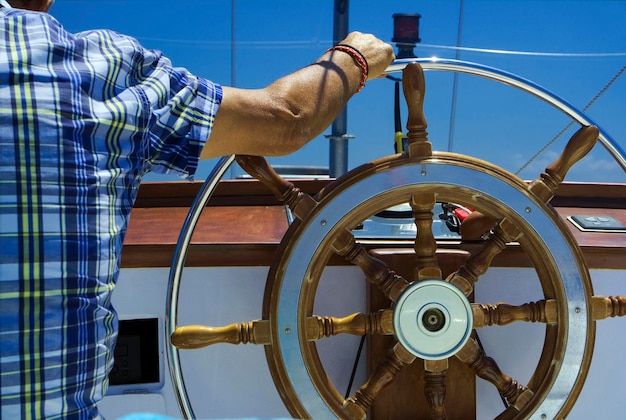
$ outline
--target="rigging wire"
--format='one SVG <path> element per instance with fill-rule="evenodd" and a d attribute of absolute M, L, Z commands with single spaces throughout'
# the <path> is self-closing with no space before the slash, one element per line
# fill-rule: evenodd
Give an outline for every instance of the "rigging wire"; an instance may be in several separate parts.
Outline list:
<path fill-rule="evenodd" d="M 571 52 L 527 51 L 500 49 L 469 47 L 420 43 L 415 46 L 419 49 L 445 49 L 489 54 L 551 57 L 574 58 L 601 58 L 626 57 L 626 51 L 606 52 Z M 301 48 L 305 47 L 318 48 L 319 46 L 332 45 L 332 40 L 318 39 L 313 39 L 309 40 L 249 41 L 236 41 L 238 47 L 265 48 L 271 49 L 275 48 Z M 181 44 L 188 44 L 194 46 L 231 47 L 231 41 L 216 41 L 192 39 L 177 39 L 154 37 L 145 37 L 137 36 L 137 39 L 144 41 Z"/>
<path fill-rule="evenodd" d="M 525 169 L 533 162 L 551 146 L 564 134 L 575 124 L 573 120 L 558 133 L 547 143 L 520 168 L 514 175 L 518 175 Z M 613 77 L 588 103 L 583 110 L 583 112 L 587 112 L 596 101 L 613 85 L 626 70 L 626 66 L 623 66 Z"/>

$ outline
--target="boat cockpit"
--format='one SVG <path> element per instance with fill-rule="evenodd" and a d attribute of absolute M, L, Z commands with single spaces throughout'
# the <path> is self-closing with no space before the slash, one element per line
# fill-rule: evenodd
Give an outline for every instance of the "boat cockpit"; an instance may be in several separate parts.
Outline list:
<path fill-rule="evenodd" d="M 250 409 L 244 416 L 312 418 L 562 418 L 571 412 L 575 418 L 597 411 L 597 401 L 578 410 L 577 399 L 595 399 L 586 390 L 604 379 L 594 374 L 594 346 L 602 351 L 599 364 L 618 357 L 613 334 L 606 343 L 596 343 L 596 325 L 616 323 L 608 318 L 626 315 L 626 297 L 599 292 L 596 283 L 622 286 L 626 240 L 625 187 L 621 184 L 566 183 L 566 174 L 594 147 L 603 147 L 626 169 L 623 151 L 617 143 L 582 112 L 533 83 L 499 70 L 454 60 L 403 59 L 394 63 L 388 73 L 400 72 L 408 117 L 399 152 L 364 164 L 337 178 L 281 177 L 263 157 L 229 156 L 219 161 L 204 184 L 142 185 L 124 247 L 124 276 L 116 304 L 124 313 L 110 395 L 105 398 L 103 410 L 132 406 L 132 411 L 156 410 L 173 415 L 172 404 L 186 417 L 226 417 L 229 409 L 244 404 Z M 578 128 L 557 158 L 529 182 L 496 165 L 464 154 L 434 151 L 423 106 L 426 89 L 425 71 L 463 72 L 510 85 L 543 100 L 577 122 Z M 252 177 L 245 179 L 221 180 L 234 161 Z M 165 315 L 147 304 L 155 301 L 168 307 Z M 137 302 L 138 291 L 147 298 Z"/>

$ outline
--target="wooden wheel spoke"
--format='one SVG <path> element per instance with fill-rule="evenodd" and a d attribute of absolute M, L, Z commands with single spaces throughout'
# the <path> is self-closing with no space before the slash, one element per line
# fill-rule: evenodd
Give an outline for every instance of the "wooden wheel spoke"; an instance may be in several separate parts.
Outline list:
<path fill-rule="evenodd" d="M 446 382 L 448 366 L 448 359 L 441 360 L 424 360 L 424 377 L 425 385 L 424 390 L 429 406 L 429 420 L 446 420 L 445 404 L 446 388 Z"/>
<path fill-rule="evenodd" d="M 547 167 L 544 173 L 529 186 L 529 190 L 546 203 L 551 200 L 557 187 L 563 180 L 568 170 L 591 150 L 600 133 L 595 126 L 583 127 L 574 134 L 557 160 Z M 480 276 L 485 273 L 494 257 L 506 247 L 506 243 L 514 240 L 519 237 L 520 231 L 512 222 L 505 218 L 498 223 L 480 250 L 469 257 L 465 265 L 460 268 L 457 272 L 448 277 L 448 281 L 456 285 L 468 296 L 473 290 L 473 286 Z M 462 236 L 466 239 L 478 239 L 496 223 L 496 219 L 491 216 L 475 212 L 462 223 L 461 230 Z"/>
<path fill-rule="evenodd" d="M 356 393 L 353 397 L 349 398 L 344 404 L 344 408 L 351 418 L 364 418 L 370 407 L 382 389 L 394 380 L 397 374 L 403 367 L 412 363 L 417 357 L 410 353 L 400 344 L 396 343 L 388 352 L 384 361 L 376 367 L 367 381 Z"/>
<path fill-rule="evenodd" d="M 270 344 L 270 322 L 267 320 L 257 320 L 243 323 L 235 323 L 225 326 L 219 327 L 196 325 L 183 326 L 176 329 L 171 336 L 171 341 L 174 346 L 180 349 L 196 349 L 220 343 L 235 344 L 249 344 L 266 345 Z"/>
<path fill-rule="evenodd" d="M 456 355 L 457 358 L 474 370 L 475 374 L 481 378 L 493 384 L 499 392 L 506 400 L 508 404 L 518 410 L 524 407 L 533 396 L 533 391 L 521 384 L 509 376 L 503 373 L 493 358 L 487 356 L 474 339 L 472 338 L 467 343 Z"/>
<path fill-rule="evenodd" d="M 176 329 L 171 337 L 172 344 L 180 349 L 195 349 L 221 343 L 232 344 L 248 344 L 267 345 L 271 343 L 269 325 L 269 320 L 257 320 L 252 322 L 235 323 L 220 327 L 196 325 L 183 326 Z M 342 318 L 332 317 L 311 316 L 307 319 L 306 334 L 308 340 L 312 341 L 341 334 L 362 335 L 370 334 L 383 335 L 390 335 L 394 334 L 393 325 L 393 310 L 387 309 L 370 314 L 356 313 Z"/>
<path fill-rule="evenodd" d="M 265 158 L 259 156 L 241 155 L 237 155 L 235 159 L 240 166 L 249 174 L 264 183 L 270 189 L 277 199 L 289 206 L 294 216 L 301 220 L 314 209 L 317 204 L 316 200 L 307 194 L 302 192 L 290 182 L 286 181 L 277 174 L 269 164 Z"/>
<path fill-rule="evenodd" d="M 485 242 L 481 249 L 469 256 L 464 265 L 457 271 L 449 276 L 447 280 L 459 288 L 467 297 L 472 293 L 474 286 L 480 276 L 486 272 L 495 256 L 505 249 L 507 242 L 514 240 L 520 235 L 519 229 L 507 219 L 503 219 L 494 230 L 494 231 Z"/>
<path fill-rule="evenodd" d="M 403 291 L 409 286 L 409 282 L 394 272 L 382 261 L 371 256 L 364 247 L 356 242 L 353 234 L 347 230 L 343 229 L 335 238 L 331 245 L 333 251 L 340 255 L 345 257 L 348 261 L 360 267 L 363 271 L 368 281 L 376 286 L 384 293 L 386 297 L 395 302 Z"/>
<path fill-rule="evenodd" d="M 407 131 L 409 156 L 414 157 L 426 158 L 432 156 L 432 145 L 428 139 L 427 124 L 423 109 L 425 90 L 425 81 L 422 68 L 416 64 L 409 64 L 403 74 L 403 89 L 408 108 Z M 415 245 L 418 266 L 417 279 L 441 279 L 441 271 L 438 267 L 435 254 L 437 249 L 437 245 L 432 230 L 433 209 L 435 205 L 435 195 L 430 193 L 412 195 L 410 204 L 413 210 L 413 215 L 417 229 L 417 234 Z"/>
<path fill-rule="evenodd" d="M 367 334 L 386 335 L 392 335 L 394 331 L 393 328 L 393 311 L 388 309 L 369 314 L 357 313 L 341 318 L 333 317 L 312 316 L 307 319 L 306 336 L 308 341 L 314 341 L 325 337 L 329 337 L 341 334 L 347 334 L 363 336 Z"/>
<path fill-rule="evenodd" d="M 546 168 L 545 172 L 541 174 L 539 178 L 532 183 L 529 188 L 531 191 L 547 204 L 552 198 L 556 189 L 564 179 L 567 173 L 572 166 L 586 155 L 593 147 L 599 136 L 599 131 L 597 127 L 593 126 L 584 126 L 576 132 L 568 142 L 559 158 Z"/>
<path fill-rule="evenodd" d="M 471 304 L 473 316 L 473 328 L 481 328 L 487 326 L 498 325 L 500 326 L 507 325 L 513 322 L 537 322 L 551 324 L 557 324 L 557 301 L 552 299 L 526 303 L 522 305 L 517 306 L 504 303 L 490 304 Z"/>
<path fill-rule="evenodd" d="M 412 63 L 407 66 L 402 77 L 403 90 L 407 105 L 408 111 L 407 125 L 408 149 L 409 156 L 414 157 L 428 157 L 432 156 L 432 143 L 428 140 L 427 123 L 423 110 L 425 91 L 425 81 L 422 68 L 417 63 Z"/>
<path fill-rule="evenodd" d="M 619 317 L 626 316 L 626 296 L 611 296 L 607 297 L 603 296 L 592 296 L 592 311 L 594 320 L 602 320 L 611 317 Z"/>
<path fill-rule="evenodd" d="M 433 218 L 433 209 L 436 202 L 434 194 L 428 193 L 424 194 L 412 194 L 410 206 L 411 205 L 417 229 L 417 234 L 415 242 L 415 250 L 417 258 L 417 280 L 432 279 L 441 279 L 441 271 L 437 263 L 436 253 L 437 249 L 437 243 L 432 232 Z"/>
<path fill-rule="evenodd" d="M 584 126 L 576 132 L 568 142 L 561 155 L 551 164 L 546 169 L 536 180 L 532 182 L 528 188 L 533 193 L 545 203 L 550 202 L 554 195 L 556 189 L 564 179 L 567 173 L 572 166 L 586 155 L 593 147 L 599 136 L 599 131 L 597 127 L 593 126 Z M 467 218 L 463 222 L 461 226 L 461 233 L 463 238 L 467 240 L 475 240 L 479 239 L 495 225 L 496 221 L 494 217 L 477 212 L 474 212 Z"/>

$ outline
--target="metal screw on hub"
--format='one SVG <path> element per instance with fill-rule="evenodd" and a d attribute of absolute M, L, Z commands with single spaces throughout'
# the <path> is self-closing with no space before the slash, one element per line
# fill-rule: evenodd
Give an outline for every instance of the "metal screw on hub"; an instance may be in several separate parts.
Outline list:
<path fill-rule="evenodd" d="M 446 320 L 444 313 L 440 310 L 436 308 L 433 308 L 426 310 L 422 317 L 422 321 L 423 325 L 427 330 L 431 332 L 435 332 L 439 331 L 445 326 Z"/>

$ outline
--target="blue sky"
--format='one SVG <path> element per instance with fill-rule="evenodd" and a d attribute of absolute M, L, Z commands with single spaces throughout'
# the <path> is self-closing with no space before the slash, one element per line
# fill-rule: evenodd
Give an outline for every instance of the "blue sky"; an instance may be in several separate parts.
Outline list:
<path fill-rule="evenodd" d="M 626 64 L 626 1 L 495 1 L 479 0 L 451 1 L 351 0 L 349 9 L 350 29 L 372 33 L 391 43 L 394 13 L 420 13 L 420 42 L 415 49 L 417 56 L 455 58 L 458 51 L 462 60 L 477 62 L 515 73 L 547 88 L 582 110 Z M 162 50 L 176 64 L 221 84 L 250 88 L 262 87 L 281 76 L 310 63 L 332 44 L 333 24 L 333 0 L 187 0 L 183 1 L 139 0 L 57 0 L 50 12 L 72 32 L 98 28 L 108 28 L 136 37 L 146 47 Z M 559 132 L 570 121 L 536 99 L 499 84 L 471 76 L 459 76 L 458 81 L 453 151 L 483 158 L 515 172 Z M 348 133 L 356 136 L 349 144 L 349 168 L 393 152 L 393 82 L 381 79 L 369 82 L 366 88 L 351 100 L 348 110 Z M 430 136 L 436 150 L 448 150 L 453 84 L 452 74 L 427 73 L 426 113 Z M 587 113 L 625 149 L 626 145 L 626 74 L 622 74 Z M 626 182 L 626 176 L 601 147 L 596 147 L 588 159 L 570 171 L 569 180 L 590 180 Z M 328 166 L 329 142 L 322 136 L 294 155 L 270 160 L 274 164 Z M 572 129 L 519 175 L 526 179 L 534 178 L 559 154 Z M 204 162 L 197 177 L 202 179 L 209 172 L 212 162 Z M 459 51 L 456 47 L 460 28 L 462 33 Z M 232 43 L 233 15 L 235 24 L 234 48 Z"/>

